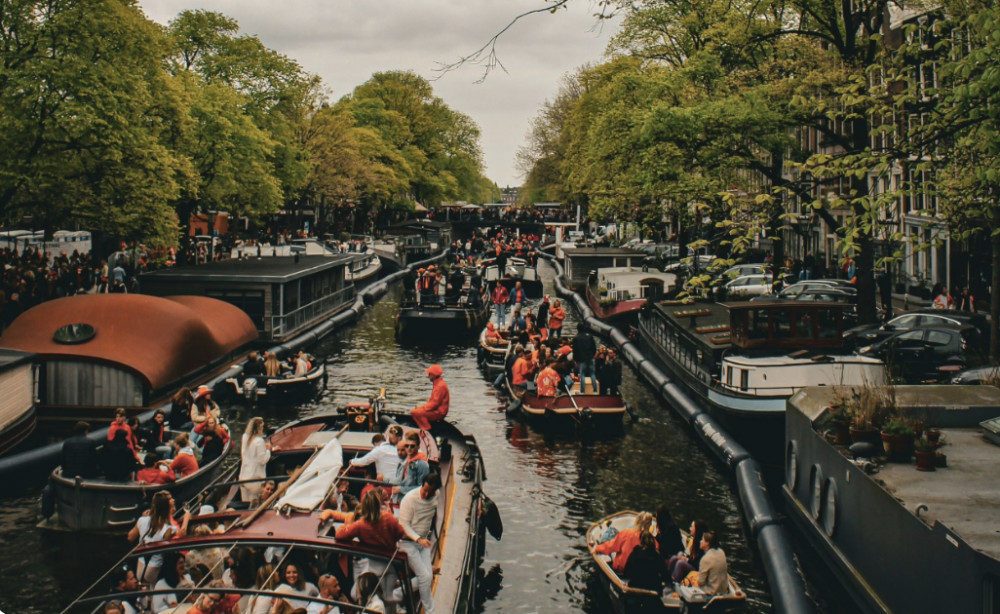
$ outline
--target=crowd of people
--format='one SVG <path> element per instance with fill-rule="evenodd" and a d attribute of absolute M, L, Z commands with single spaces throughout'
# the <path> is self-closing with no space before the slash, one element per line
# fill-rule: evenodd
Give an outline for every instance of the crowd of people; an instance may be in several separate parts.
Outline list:
<path fill-rule="evenodd" d="M 708 529 L 704 520 L 693 521 L 685 538 L 666 506 L 659 506 L 655 515 L 645 512 L 637 514 L 630 528 L 618 531 L 609 522 L 599 539 L 590 544 L 596 554 L 610 556 L 612 569 L 621 577 L 627 580 L 630 587 L 655 591 L 658 595 L 663 587 L 696 587 L 706 596 L 725 594 L 729 591 L 727 561 L 715 532 Z"/>

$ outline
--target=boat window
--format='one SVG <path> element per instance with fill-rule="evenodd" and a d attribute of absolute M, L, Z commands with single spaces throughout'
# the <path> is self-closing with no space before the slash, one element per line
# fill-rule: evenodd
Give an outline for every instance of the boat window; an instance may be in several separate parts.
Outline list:
<path fill-rule="evenodd" d="M 817 313 L 819 319 L 818 338 L 825 339 L 836 338 L 840 335 L 838 321 L 835 310 L 827 309 L 820 309 Z"/>
<path fill-rule="evenodd" d="M 927 330 L 925 339 L 930 346 L 945 346 L 949 344 L 952 338 L 952 335 L 944 331 L 936 330 Z"/>
<path fill-rule="evenodd" d="M 91 324 L 81 323 L 76 323 L 63 326 L 56 330 L 53 336 L 54 341 L 61 344 L 77 344 L 86 342 L 93 338 L 97 332 Z"/>
<path fill-rule="evenodd" d="M 726 385 L 731 387 L 733 383 L 733 372 L 734 370 L 732 366 L 728 366 L 726 370 Z"/>
<path fill-rule="evenodd" d="M 812 337 L 814 333 L 812 325 L 813 321 L 813 314 L 808 311 L 797 311 L 793 315 L 795 326 L 795 336 L 799 338 L 808 338 Z"/>
<path fill-rule="evenodd" d="M 779 339 L 789 338 L 792 336 L 791 331 L 791 319 L 793 316 L 787 312 L 774 312 L 774 338 Z"/>
<path fill-rule="evenodd" d="M 743 391 L 747 391 L 749 388 L 749 369 L 743 369 L 739 371 L 741 375 L 740 388 Z"/>
<path fill-rule="evenodd" d="M 983 578 L 983 588 L 982 592 L 983 598 L 983 614 L 1000 614 L 1000 578 L 992 574 L 986 574 Z"/>
<path fill-rule="evenodd" d="M 750 324 L 748 334 L 749 339 L 767 339 L 769 335 L 769 319 L 767 310 L 760 309 L 749 312 L 750 320 Z"/>

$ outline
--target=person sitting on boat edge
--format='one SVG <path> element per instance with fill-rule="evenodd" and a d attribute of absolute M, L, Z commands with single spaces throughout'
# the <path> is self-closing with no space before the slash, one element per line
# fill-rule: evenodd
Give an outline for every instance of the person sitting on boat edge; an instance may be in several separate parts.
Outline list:
<path fill-rule="evenodd" d="M 304 351 L 300 350 L 297 354 L 294 360 L 294 365 L 293 377 L 300 377 L 304 376 L 311 371 L 312 365 L 308 355 Z"/>
<path fill-rule="evenodd" d="M 133 570 L 128 567 L 128 564 L 117 568 L 110 573 L 109 585 L 111 593 L 122 593 L 135 591 L 139 591 L 139 581 Z M 120 599 L 113 600 L 104 608 L 104 612 L 115 612 L 113 604 L 118 603 L 120 614 L 137 614 L 140 610 L 137 606 L 137 597 L 129 597 Z M 107 606 L 111 606 L 110 610 Z"/>
<path fill-rule="evenodd" d="M 624 570 L 629 587 L 653 591 L 658 594 L 665 583 L 670 584 L 670 575 L 662 558 L 657 551 L 655 537 L 647 531 L 640 534 L 638 547 L 634 549 L 628 558 Z M 655 603 L 659 601 L 657 596 L 649 596 Z"/>
<path fill-rule="evenodd" d="M 177 477 L 167 461 L 161 460 L 157 454 L 153 452 L 148 452 L 143 459 L 144 468 L 139 470 L 136 474 L 136 479 L 139 483 L 155 485 L 173 483 Z"/>
<path fill-rule="evenodd" d="M 97 441 L 88 437 L 90 424 L 84 421 L 78 421 L 73 427 L 73 436 L 63 442 L 61 450 L 61 467 L 63 476 L 70 478 L 77 476 L 84 478 L 96 478 L 101 474 L 98 450 L 99 445 Z"/>
<path fill-rule="evenodd" d="M 247 424 L 241 443 L 241 464 L 238 478 L 240 481 L 247 480 L 260 480 L 266 476 L 266 466 L 270 459 L 272 452 L 280 450 L 279 446 L 273 446 L 265 440 L 263 435 L 264 423 L 262 417 L 254 417 Z M 240 484 L 241 500 L 249 504 L 260 492 L 262 486 L 260 481 Z"/>
<path fill-rule="evenodd" d="M 540 397 L 553 397 L 557 396 L 559 387 L 562 381 L 562 377 L 554 368 L 556 361 L 550 358 L 546 362 L 545 366 L 536 378 L 536 395 Z"/>
<path fill-rule="evenodd" d="M 274 352 L 265 352 L 265 356 L 264 365 L 265 373 L 268 378 L 277 378 L 281 377 L 282 371 L 282 364 Z"/>
<path fill-rule="evenodd" d="M 492 321 L 487 323 L 486 328 L 485 340 L 487 345 L 494 346 L 500 345 L 503 340 L 502 336 Z"/>
<path fill-rule="evenodd" d="M 178 479 L 185 477 L 194 473 L 198 470 L 199 465 L 193 448 L 188 433 L 182 433 L 175 438 L 173 443 L 175 454 L 170 466 L 175 473 Z"/>
<path fill-rule="evenodd" d="M 450 404 L 450 393 L 447 385 L 442 376 L 444 371 L 441 366 L 436 363 L 424 370 L 432 384 L 432 391 L 429 399 L 426 403 L 411 410 L 410 414 L 420 429 L 425 431 L 431 430 L 432 422 L 443 420 L 447 415 Z"/>
<path fill-rule="evenodd" d="M 403 497 L 399 510 L 399 520 L 406 537 L 399 542 L 399 549 L 406 553 L 409 565 L 417 581 L 418 589 L 425 613 L 433 613 L 433 604 L 431 589 L 433 574 L 430 537 L 439 500 L 438 492 L 442 484 L 439 473 L 430 473 L 423 477 L 420 488 L 411 491 Z"/>
<path fill-rule="evenodd" d="M 109 427 L 107 437 L 108 442 L 114 441 L 117 432 L 122 431 L 126 433 L 126 443 L 128 447 L 132 452 L 134 457 L 138 462 L 138 450 L 135 444 L 136 439 L 128 422 L 127 412 L 124 408 L 119 407 L 115 411 L 115 416 Z"/>
<path fill-rule="evenodd" d="M 643 511 L 635 517 L 632 527 L 622 530 L 611 540 L 594 546 L 594 551 L 599 554 L 604 554 L 612 556 L 611 568 L 619 574 L 623 574 L 629 558 L 633 551 L 639 544 L 641 533 L 648 533 L 653 519 L 652 514 Z"/>
<path fill-rule="evenodd" d="M 221 419 L 221 411 L 218 405 L 212 398 L 212 389 L 206 385 L 200 385 L 197 390 L 190 414 L 193 427 L 196 427 L 207 419 L 209 414 L 214 415 L 217 419 Z M 190 434 L 193 442 L 200 445 L 201 436 L 192 428 Z"/>
<path fill-rule="evenodd" d="M 373 490 L 366 494 L 361 504 L 358 516 L 352 523 L 343 525 L 336 530 L 335 537 L 338 541 L 350 541 L 356 539 L 363 545 L 391 553 L 395 551 L 397 544 L 405 535 L 402 527 L 398 521 L 391 513 L 383 512 L 377 491 Z M 369 570 L 379 575 L 385 572 L 383 595 L 391 595 L 396 579 L 396 574 L 392 567 L 386 568 L 385 563 L 372 559 L 368 559 Z M 360 578 L 359 560 L 355 559 L 355 575 Z"/>
<path fill-rule="evenodd" d="M 421 485 L 424 478 L 430 471 L 427 457 L 420 449 L 419 434 L 415 432 L 409 432 L 405 438 L 405 448 L 407 452 L 407 456 L 404 462 L 399 485 L 393 488 L 397 501 L 407 494 Z"/>

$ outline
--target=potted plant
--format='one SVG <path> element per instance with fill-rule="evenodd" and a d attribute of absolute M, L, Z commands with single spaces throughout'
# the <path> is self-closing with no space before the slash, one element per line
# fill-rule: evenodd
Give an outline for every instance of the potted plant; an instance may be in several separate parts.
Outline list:
<path fill-rule="evenodd" d="M 913 455 L 914 443 L 914 431 L 911 425 L 903 419 L 897 417 L 887 421 L 882 425 L 881 436 L 888 459 L 894 462 L 908 462 Z"/>
<path fill-rule="evenodd" d="M 879 430 L 878 428 L 884 418 L 895 406 L 895 396 L 893 387 L 867 384 L 852 392 L 849 410 L 851 418 L 850 435 L 853 442 L 866 441 L 875 445 L 880 444 Z"/>
<path fill-rule="evenodd" d="M 935 471 L 936 463 L 936 446 L 926 438 L 920 438 L 915 440 L 914 445 L 914 453 L 916 457 L 916 467 L 918 471 Z"/>
<path fill-rule="evenodd" d="M 830 426 L 830 431 L 833 437 L 835 445 L 849 445 L 851 441 L 850 429 L 853 415 L 853 410 L 850 395 L 843 389 L 837 389 L 834 401 L 827 408 L 827 421 Z"/>
<path fill-rule="evenodd" d="M 932 428 L 927 429 L 926 434 L 928 441 L 936 447 L 940 444 L 941 431 L 939 429 L 931 427 Z"/>

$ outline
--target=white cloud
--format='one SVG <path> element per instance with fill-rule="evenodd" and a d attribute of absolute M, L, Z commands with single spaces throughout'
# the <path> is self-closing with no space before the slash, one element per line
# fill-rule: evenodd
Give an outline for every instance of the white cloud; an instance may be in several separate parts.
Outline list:
<path fill-rule="evenodd" d="M 454 109 L 470 116 L 480 127 L 487 175 L 501 186 L 520 184 L 521 179 L 514 167 L 514 158 L 531 121 L 545 100 L 555 97 L 561 77 L 585 64 L 598 62 L 619 21 L 599 22 L 592 14 L 599 9 L 589 0 L 576 0 L 554 14 L 542 13 L 524 18 L 500 37 L 496 53 L 507 71 L 496 70 L 482 83 L 476 83 L 482 75 L 482 66 L 468 65 L 442 76 L 436 69 L 476 50 L 520 13 L 545 6 L 542 0 L 289 0 L 282 2 L 259 0 L 140 0 L 140 6 L 151 19 L 164 24 L 184 9 L 201 9 L 219 12 L 237 20 L 243 33 L 256 35 L 268 47 L 295 59 L 306 71 L 319 75 L 335 99 L 351 92 L 374 73 L 389 70 L 410 70 L 432 81 L 435 94 Z"/>

